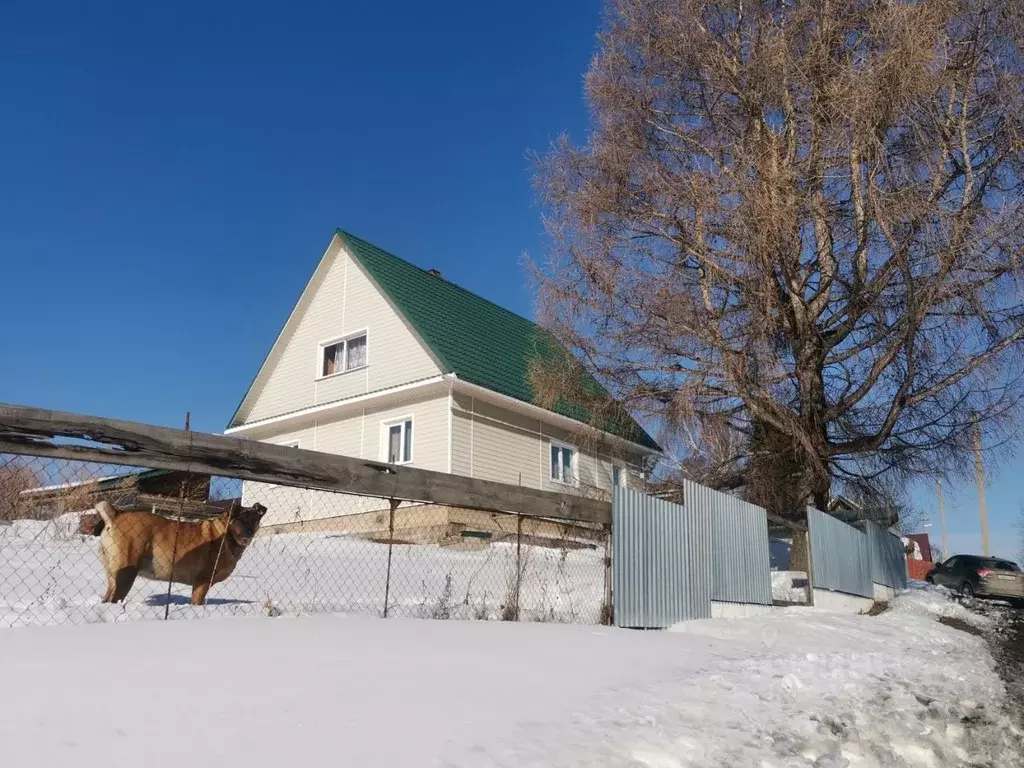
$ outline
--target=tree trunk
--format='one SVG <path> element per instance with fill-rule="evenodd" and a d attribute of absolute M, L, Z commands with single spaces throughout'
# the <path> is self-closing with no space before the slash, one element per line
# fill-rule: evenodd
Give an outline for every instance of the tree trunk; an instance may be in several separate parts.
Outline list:
<path fill-rule="evenodd" d="M 809 531 L 795 533 L 790 555 L 790 570 L 806 572 L 810 578 L 811 557 L 809 533 Z M 830 498 L 830 485 L 827 481 L 821 482 L 816 482 L 813 491 L 809 494 L 811 504 L 814 508 L 826 512 Z M 805 509 L 801 517 L 803 522 L 807 522 Z"/>
<path fill-rule="evenodd" d="M 790 570 L 805 572 L 810 576 L 809 537 L 808 532 L 794 532 L 790 554 Z"/>

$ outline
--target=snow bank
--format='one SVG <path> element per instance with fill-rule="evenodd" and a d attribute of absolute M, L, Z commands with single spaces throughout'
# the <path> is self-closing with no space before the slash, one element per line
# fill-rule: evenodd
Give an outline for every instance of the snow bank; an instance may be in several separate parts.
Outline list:
<path fill-rule="evenodd" d="M 0 535 L 6 537 L 32 541 L 41 544 L 68 538 L 77 535 L 81 516 L 84 512 L 71 512 L 46 520 L 22 519 L 13 521 Z"/>
<path fill-rule="evenodd" d="M 878 617 L 846 616 L 797 607 L 746 620 L 692 622 L 669 634 L 550 624 L 382 620 L 324 617 L 16 629 L 0 632 L 0 676 L 11 695 L 0 698 L 0 746 L 6 764 L 104 768 L 136 766 L 142 754 L 151 768 L 302 765 L 501 767 L 614 766 L 672 768 L 946 768 L 968 765 L 1021 768 L 1021 737 L 999 708 L 1004 693 L 982 640 L 936 623 L 930 611 L 898 607 Z"/>
<path fill-rule="evenodd" d="M 746 647 L 750 658 L 738 660 L 736 668 L 695 685 L 705 700 L 719 702 L 730 699 L 741 714 L 719 712 L 719 703 L 709 709 L 706 726 L 711 744 L 726 743 L 752 709 L 768 704 L 764 718 L 750 723 L 751 737 L 728 749 L 709 749 L 703 740 L 700 755 L 688 762 L 667 743 L 662 758 L 676 760 L 648 765 L 745 765 L 784 768 L 799 766 L 910 766 L 924 768 L 971 765 L 1021 766 L 1022 735 L 1002 710 L 1006 693 L 983 640 L 937 623 L 938 616 L 953 616 L 977 623 L 986 621 L 949 600 L 940 590 L 905 593 L 893 602 L 893 610 L 876 617 L 840 615 L 810 608 L 786 608 L 762 619 L 733 622 L 709 621 L 684 623 L 672 628 L 673 633 L 703 638 L 736 651 Z M 757 752 L 759 739 L 771 747 Z"/>
<path fill-rule="evenodd" d="M 993 618 L 970 610 L 958 601 L 954 600 L 952 592 L 942 587 L 930 585 L 922 582 L 909 582 L 910 589 L 902 594 L 898 600 L 892 602 L 892 612 L 897 615 L 911 615 L 937 619 L 941 617 L 958 619 L 980 629 L 991 629 L 995 622 Z"/>
<path fill-rule="evenodd" d="M 771 571 L 773 601 L 795 603 L 808 603 L 807 573 L 800 571 Z"/>

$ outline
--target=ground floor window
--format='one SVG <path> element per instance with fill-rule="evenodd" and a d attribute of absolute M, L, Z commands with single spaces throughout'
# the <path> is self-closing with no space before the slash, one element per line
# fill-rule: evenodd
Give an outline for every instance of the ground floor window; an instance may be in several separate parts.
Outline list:
<path fill-rule="evenodd" d="M 552 443 L 551 448 L 551 479 L 556 482 L 568 484 L 574 484 L 576 480 L 576 450 L 570 446 Z"/>
<path fill-rule="evenodd" d="M 389 421 L 384 424 L 384 460 L 393 464 L 411 463 L 412 459 L 413 421 L 411 416 L 395 421 Z"/>

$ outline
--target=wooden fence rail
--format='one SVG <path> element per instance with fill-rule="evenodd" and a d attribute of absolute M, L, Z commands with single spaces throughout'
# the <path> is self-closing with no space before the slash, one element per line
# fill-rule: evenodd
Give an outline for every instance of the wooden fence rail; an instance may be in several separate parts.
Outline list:
<path fill-rule="evenodd" d="M 413 468 L 223 436 L 23 406 L 0 404 L 0 452 L 129 466 L 186 471 L 366 496 L 440 504 L 463 508 L 605 524 L 611 523 L 611 502 Z"/>

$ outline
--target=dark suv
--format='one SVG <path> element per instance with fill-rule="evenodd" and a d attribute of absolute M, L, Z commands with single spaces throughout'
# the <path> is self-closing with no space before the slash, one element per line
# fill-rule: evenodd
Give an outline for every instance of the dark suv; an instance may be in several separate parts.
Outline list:
<path fill-rule="evenodd" d="M 966 597 L 988 597 L 1010 600 L 1018 604 L 1024 601 L 1024 574 L 1016 563 L 1004 559 L 971 555 L 957 555 L 944 561 L 926 575 L 927 582 L 944 586 L 954 590 Z"/>

